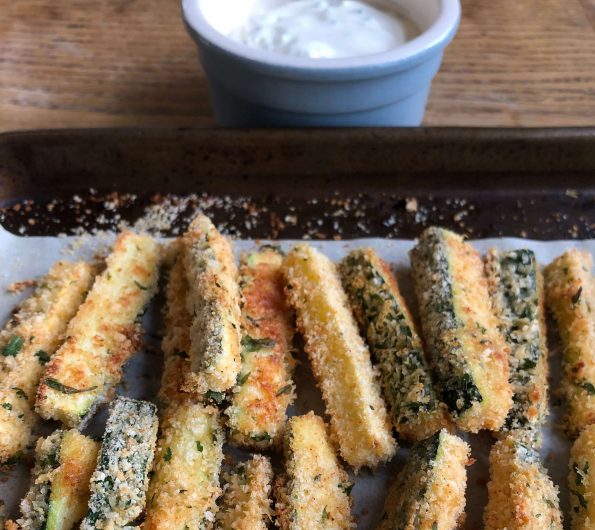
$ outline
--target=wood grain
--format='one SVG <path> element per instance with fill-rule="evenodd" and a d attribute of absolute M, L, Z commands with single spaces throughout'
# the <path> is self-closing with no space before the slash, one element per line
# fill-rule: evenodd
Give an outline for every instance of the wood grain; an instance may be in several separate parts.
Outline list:
<path fill-rule="evenodd" d="M 115 126 L 213 125 L 206 81 L 198 62 L 196 51 L 183 26 L 177 0 L 104 0 L 97 2 L 78 0 L 0 0 L 0 131 L 24 128 Z M 435 80 L 425 119 L 427 125 L 538 126 L 545 125 L 595 125 L 595 0 L 463 0 L 463 18 L 459 33 L 446 53 L 442 69 Z"/>

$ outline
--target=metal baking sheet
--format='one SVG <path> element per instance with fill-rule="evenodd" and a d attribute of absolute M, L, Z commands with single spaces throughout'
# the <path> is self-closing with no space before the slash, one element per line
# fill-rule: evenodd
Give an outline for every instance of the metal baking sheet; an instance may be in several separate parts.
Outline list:
<path fill-rule="evenodd" d="M 165 204 L 178 219 L 156 228 L 159 236 L 167 236 L 183 230 L 193 210 L 200 207 L 231 235 L 250 240 L 272 237 L 286 239 L 320 239 L 319 246 L 336 259 L 362 238 L 372 245 L 402 273 L 406 267 L 406 251 L 424 227 L 437 223 L 476 238 L 500 236 L 528 236 L 532 241 L 502 239 L 478 243 L 481 250 L 490 245 L 531 246 L 544 262 L 574 243 L 569 240 L 595 237 L 595 134 L 591 130 L 531 131 L 451 130 L 300 131 L 166 130 L 151 131 L 98 130 L 21 133 L 0 136 L 0 201 L 3 227 L 22 236 L 53 236 L 85 230 L 113 229 L 122 221 L 131 222 L 153 205 Z M 1 234 L 9 243 L 1 247 L 14 261 L 0 283 L 41 273 L 52 256 L 69 245 L 67 238 L 14 239 L 10 234 Z M 149 398 L 159 382 L 154 368 L 159 359 L 157 336 L 159 310 L 148 313 L 146 349 L 130 363 L 122 392 Z M 359 528 L 374 528 L 388 477 L 399 468 L 406 452 L 402 450 L 391 464 L 375 474 L 361 473 L 354 489 Z M 467 528 L 479 528 L 485 499 L 486 463 L 491 437 L 487 434 L 471 437 L 477 463 L 470 468 Z M 555 407 L 543 452 L 556 482 L 562 486 L 562 503 L 567 506 L 565 483 L 568 443 L 554 425 L 561 410 Z M 296 411 L 323 411 L 305 362 L 296 374 L 302 390 Z M 12 487 L 16 475 L 26 476 L 26 463 L 12 471 L 10 481 L 0 486 L 3 492 L 11 491 L 12 506 L 25 486 Z M 27 247 L 45 258 L 25 260 L 40 270 L 27 272 L 19 262 Z M 105 247 L 104 236 L 86 241 L 93 253 L 98 242 Z M 17 299 L 2 295 L 5 314 Z M 559 376 L 559 358 L 553 357 L 552 378 Z M 594 252 L 591 240 L 578 243 Z M 254 242 L 238 241 L 239 249 Z M 543 243 L 536 240 L 567 240 Z M 94 428 L 100 431 L 101 417 Z"/>

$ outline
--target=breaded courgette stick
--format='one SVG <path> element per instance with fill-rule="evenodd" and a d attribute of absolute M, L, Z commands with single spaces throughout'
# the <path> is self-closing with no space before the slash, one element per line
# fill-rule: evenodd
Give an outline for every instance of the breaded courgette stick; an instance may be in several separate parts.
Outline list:
<path fill-rule="evenodd" d="M 595 422 L 595 281 L 591 273 L 592 265 L 592 257 L 588 252 L 572 249 L 555 259 L 545 270 L 545 280 L 547 304 L 557 323 L 560 336 L 562 340 L 564 373 L 562 385 L 568 406 L 567 421 L 567 430 L 571 436 L 577 436 L 584 427 Z"/>
<path fill-rule="evenodd" d="M 91 478 L 90 485 L 91 494 L 86 517 L 81 523 L 80 530 L 103 529 L 118 529 L 129 525 L 134 526 L 136 520 L 144 510 L 148 485 L 148 476 L 154 457 L 158 421 L 156 407 L 151 403 L 120 397 L 111 404 L 102 444 L 97 461 L 97 466 Z"/>
<path fill-rule="evenodd" d="M 509 358 L 510 380 L 513 391 L 513 405 L 509 412 L 502 430 L 506 432 L 522 429 L 538 430 L 548 414 L 547 391 L 548 358 L 545 323 L 545 307 L 542 276 L 533 251 L 526 249 L 503 251 L 491 249 L 486 256 L 486 269 L 492 305 L 500 322 L 499 327 L 511 350 Z"/>
<path fill-rule="evenodd" d="M 289 419 L 284 441 L 285 449 L 285 473 L 277 477 L 274 485 L 276 502 L 277 523 L 282 530 L 350 529 L 354 526 L 351 514 L 351 500 L 350 493 L 352 486 L 348 479 L 347 473 L 342 469 L 328 434 L 324 421 L 313 412 L 300 416 L 294 416 Z"/>
<path fill-rule="evenodd" d="M 571 448 L 570 461 L 569 487 L 571 508 L 571 530 L 591 530 L 595 521 L 595 425 L 587 425 Z"/>
<path fill-rule="evenodd" d="M 240 271 L 240 284 L 242 296 L 242 338 L 241 347 L 242 367 L 231 397 L 231 403 L 226 411 L 232 444 L 247 447 L 265 449 L 281 443 L 286 417 L 286 411 L 294 398 L 294 388 L 291 376 L 295 362 L 291 353 L 293 338 L 292 316 L 283 293 L 284 283 L 281 267 L 283 258 L 277 248 L 263 247 L 261 251 L 247 253 L 242 256 Z"/>
<path fill-rule="evenodd" d="M 474 433 L 481 429 L 500 430 L 512 405 L 512 389 L 509 381 L 508 348 L 497 326 L 497 320 L 492 311 L 484 267 L 479 253 L 455 233 L 440 228 L 432 227 L 423 232 L 416 247 L 411 252 L 411 260 L 422 325 L 422 330 L 432 367 L 437 377 L 442 396 L 459 428 Z"/>
<path fill-rule="evenodd" d="M 270 496 L 272 487 L 273 471 L 270 460 L 266 457 L 261 455 L 254 455 L 250 460 L 240 463 L 224 476 L 226 483 L 217 518 L 216 530 L 267 530 L 272 519 L 272 513 Z"/>
<path fill-rule="evenodd" d="M 106 269 L 96 279 L 85 301 L 69 324 L 66 333 L 67 339 L 48 363 L 38 390 L 36 408 L 44 419 L 56 419 L 71 427 L 81 426 L 91 417 L 98 405 L 111 399 L 115 387 L 121 378 L 123 365 L 139 347 L 141 327 L 137 320 L 156 290 L 159 259 L 159 245 L 153 238 L 124 231 L 117 239 L 106 263 Z"/>
<path fill-rule="evenodd" d="M 190 363 L 188 353 L 190 346 L 190 340 L 189 333 L 191 317 L 186 304 L 186 296 L 188 292 L 188 284 L 185 273 L 181 240 L 178 239 L 172 243 L 171 252 L 173 262 L 169 268 L 167 284 L 165 288 L 164 325 L 164 334 L 161 345 L 164 356 L 164 366 L 159 393 L 160 410 L 164 410 L 169 405 L 175 402 L 181 402 L 191 397 L 197 400 L 203 396 L 194 395 L 183 392 L 180 387 L 190 369 Z"/>
<path fill-rule="evenodd" d="M 341 261 L 340 270 L 343 285 L 362 333 L 366 338 L 376 365 L 380 371 L 384 397 L 388 404 L 394 427 L 402 438 L 409 441 L 421 441 L 448 425 L 447 410 L 433 387 L 421 340 L 416 330 L 409 310 L 399 291 L 396 281 L 389 268 L 372 249 L 356 249 Z"/>
<path fill-rule="evenodd" d="M 342 457 L 354 467 L 373 466 L 390 459 L 396 451 L 396 444 L 392 436 L 392 430 L 371 362 L 369 353 L 359 333 L 334 264 L 325 256 L 306 243 L 294 247 L 284 260 L 283 269 L 287 284 L 286 289 L 287 297 L 296 312 L 298 327 L 305 339 L 305 347 L 329 414 L 332 435 L 338 443 Z"/>
<path fill-rule="evenodd" d="M 218 418 L 218 410 L 214 407 L 188 401 L 167 408 L 163 416 L 161 428 L 162 432 L 159 438 L 153 476 L 150 483 L 147 506 L 147 516 L 142 528 L 146 530 L 177 530 L 187 528 L 211 528 L 217 509 L 216 501 L 220 494 L 219 477 L 223 455 L 222 448 L 224 437 Z"/>
<path fill-rule="evenodd" d="M 190 332 L 190 349 L 189 353 L 191 371 L 186 376 L 183 390 L 203 394 L 222 393 L 231 388 L 235 383 L 241 367 L 240 354 L 240 325 L 239 288 L 237 282 L 237 271 L 230 242 L 219 233 L 208 217 L 199 214 L 192 222 L 183 237 L 184 253 L 184 264 L 189 288 L 187 300 L 188 310 L 192 317 Z"/>
<path fill-rule="evenodd" d="M 461 439 L 443 430 L 415 445 L 411 450 L 405 465 L 390 488 L 385 504 L 384 514 L 377 530 L 399 530 L 403 529 L 430 530 L 454 530 L 464 518 L 466 481 L 467 483 L 466 467 L 469 461 L 470 447 Z"/>
<path fill-rule="evenodd" d="M 538 451 L 531 445 L 532 436 L 525 433 L 515 433 L 504 437 L 493 445 L 490 454 L 490 481 L 488 485 L 488 504 L 484 513 L 484 529 L 489 530 L 562 530 L 562 517 L 559 506 L 558 489 L 552 482 L 542 464 Z"/>
<path fill-rule="evenodd" d="M 64 431 L 60 430 L 45 438 L 39 439 L 36 446 L 36 460 L 32 475 L 32 483 L 30 489 L 20 505 L 21 517 L 17 522 L 22 530 L 71 530 L 86 514 L 89 497 L 89 481 L 96 464 L 99 444 L 75 430 Z"/>
<path fill-rule="evenodd" d="M 223 434 L 219 421 L 219 415 L 216 408 L 201 404 L 198 399 L 202 397 L 181 392 L 179 386 L 190 367 L 186 353 L 189 342 L 188 334 L 190 317 L 185 305 L 187 286 L 182 257 L 178 253 L 170 270 L 166 289 L 165 332 L 162 344 L 165 365 L 160 393 L 161 411 L 161 432 L 157 445 L 157 453 L 153 476 L 150 481 L 144 529 L 158 530 L 211 527 L 217 508 L 216 501 L 220 494 L 219 475 L 223 456 L 222 452 Z"/>
<path fill-rule="evenodd" d="M 71 263 L 61 261 L 54 264 L 46 276 L 38 281 L 35 293 L 21 304 L 18 311 L 0 334 L 1 371 L 0 380 L 0 463 L 14 462 L 32 441 L 32 429 L 37 422 L 37 416 L 33 410 L 36 390 L 45 365 L 64 339 L 64 333 L 70 320 L 82 302 L 92 282 L 94 271 L 90 265 L 83 262 Z"/>

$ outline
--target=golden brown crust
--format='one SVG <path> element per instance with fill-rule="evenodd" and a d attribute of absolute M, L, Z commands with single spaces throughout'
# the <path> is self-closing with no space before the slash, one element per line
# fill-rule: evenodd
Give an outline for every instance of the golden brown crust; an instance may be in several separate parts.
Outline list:
<path fill-rule="evenodd" d="M 258 251 L 242 255 L 240 271 L 242 299 L 242 368 L 231 397 L 231 403 L 226 412 L 230 429 L 230 442 L 241 446 L 264 449 L 281 443 L 286 417 L 286 410 L 295 397 L 291 375 L 295 364 L 291 352 L 294 332 L 291 320 L 292 315 L 284 296 L 284 281 L 281 269 L 282 255 L 274 248 L 264 248 Z"/>
<path fill-rule="evenodd" d="M 340 466 L 323 420 L 310 411 L 307 415 L 290 417 L 285 437 L 285 474 L 275 482 L 276 510 L 279 526 L 285 530 L 306 530 L 322 528 L 341 530 L 353 528 L 353 519 L 351 515 L 351 499 L 349 493 L 351 489 L 347 473 Z"/>
<path fill-rule="evenodd" d="M 568 407 L 566 426 L 568 433 L 576 437 L 585 426 L 595 423 L 595 281 L 591 275 L 592 257 L 588 252 L 572 249 L 555 259 L 545 270 L 545 279 L 547 304 L 557 323 L 563 346 L 563 356 L 564 370 L 563 387 Z"/>
<path fill-rule="evenodd" d="M 140 326 L 136 321 L 157 288 L 159 249 L 157 242 L 150 237 L 124 232 L 116 240 L 112 252 L 107 259 L 107 266 L 103 273 L 97 277 L 89 294 L 68 326 L 66 340 L 48 364 L 37 394 L 36 409 L 44 419 L 57 419 L 69 426 L 78 426 L 92 414 L 97 405 L 110 399 L 121 376 L 123 365 L 138 348 L 140 341 Z"/>
<path fill-rule="evenodd" d="M 5 349 L 10 340 L 23 339 L 22 345 L 15 354 L 1 357 L 2 367 L 0 374 L 0 403 L 4 404 L 0 410 L 0 430 L 3 434 L 0 438 L 0 463 L 13 459 L 32 442 L 32 429 L 37 422 L 37 416 L 33 409 L 36 390 L 45 365 L 64 339 L 64 333 L 70 320 L 83 300 L 91 284 L 95 271 L 89 264 L 81 262 L 77 263 L 57 262 L 43 279 L 37 282 L 37 288 L 32 296 L 23 303 L 8 325 L 0 334 L 0 348 Z"/>
<path fill-rule="evenodd" d="M 192 222 L 183 237 L 184 253 L 184 263 L 189 289 L 187 299 L 188 310 L 192 317 L 190 332 L 190 347 L 189 354 L 191 370 L 186 376 L 183 390 L 200 394 L 211 392 L 225 392 L 235 384 L 240 368 L 240 324 L 239 291 L 237 283 L 237 271 L 230 242 L 219 233 L 208 217 L 199 214 Z"/>
<path fill-rule="evenodd" d="M 491 479 L 488 485 L 488 504 L 484 513 L 485 530 L 500 530 L 505 528 L 511 530 L 562 530 L 562 516 L 559 508 L 558 491 L 548 476 L 540 461 L 537 451 L 529 445 L 531 438 L 523 438 L 523 433 L 507 436 L 493 445 L 490 455 L 490 471 Z"/>
<path fill-rule="evenodd" d="M 271 503 L 270 499 L 273 470 L 269 459 L 261 455 L 254 455 L 250 460 L 241 463 L 234 467 L 230 472 L 225 474 L 226 483 L 217 516 L 216 529 L 221 530 L 266 530 L 272 518 Z"/>
<path fill-rule="evenodd" d="M 167 284 L 165 290 L 164 325 L 164 334 L 161 345 L 164 356 L 164 365 L 159 393 L 158 397 L 162 405 L 184 401 L 190 397 L 194 401 L 202 399 L 201 395 L 181 391 L 180 387 L 190 370 L 190 363 L 188 353 L 190 346 L 189 330 L 191 321 L 191 317 L 186 306 L 186 298 L 188 291 L 188 286 L 182 256 L 182 241 L 178 239 L 170 246 L 170 265 Z"/>

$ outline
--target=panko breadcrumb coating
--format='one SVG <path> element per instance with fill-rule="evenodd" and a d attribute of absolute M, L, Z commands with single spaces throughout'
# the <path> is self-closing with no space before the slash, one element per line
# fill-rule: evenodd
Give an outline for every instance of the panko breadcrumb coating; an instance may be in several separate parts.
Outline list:
<path fill-rule="evenodd" d="M 465 494 L 467 480 L 466 467 L 469 463 L 470 446 L 459 438 L 444 430 L 415 445 L 411 450 L 404 468 L 398 474 L 388 493 L 382 518 L 377 530 L 454 530 L 464 522 Z"/>
<path fill-rule="evenodd" d="M 224 479 L 226 483 L 220 505 L 220 509 L 217 515 L 216 530 L 267 530 L 272 519 L 272 512 L 270 495 L 272 487 L 273 471 L 270 461 L 267 457 L 260 455 L 254 455 L 250 460 L 238 464 L 230 472 L 225 474 Z"/>
<path fill-rule="evenodd" d="M 47 365 L 38 389 L 36 409 L 44 419 L 55 419 L 70 427 L 81 427 L 93 415 L 98 405 L 111 399 L 115 388 L 121 379 L 123 366 L 140 345 L 141 327 L 137 320 L 156 291 L 157 286 L 159 259 L 159 245 L 152 237 L 124 232 L 119 235 L 107 260 L 105 270 L 96 279 L 86 299 L 68 325 L 65 342 L 58 350 Z"/>
<path fill-rule="evenodd" d="M 420 441 L 449 425 L 446 407 L 440 400 L 434 388 L 420 338 L 416 330 L 412 317 L 398 288 L 396 281 L 389 268 L 371 248 L 353 250 L 340 264 L 340 269 L 343 286 L 348 295 L 351 307 L 370 348 L 376 365 L 380 371 L 384 397 L 389 406 L 393 424 L 400 437 L 411 442 Z"/>
<path fill-rule="evenodd" d="M 189 354 L 191 370 L 186 376 L 183 390 L 201 394 L 225 392 L 235 384 L 240 370 L 240 323 L 239 290 L 237 282 L 237 271 L 230 242 L 219 233 L 208 217 L 199 214 L 192 222 L 183 237 L 185 270 L 189 289 L 187 299 L 188 310 L 192 318 L 190 330 L 190 347 Z"/>
<path fill-rule="evenodd" d="M 80 525 L 80 530 L 115 530 L 128 526 L 134 526 L 135 521 L 143 512 L 145 508 L 149 472 L 154 458 L 157 429 L 157 420 L 156 407 L 148 402 L 119 397 L 111 404 L 101 448 L 97 460 L 97 465 L 90 482 L 91 495 L 86 516 Z"/>
<path fill-rule="evenodd" d="M 533 438 L 532 433 L 516 433 L 507 436 L 493 445 L 490 455 L 490 471 L 491 479 L 488 485 L 488 504 L 484 513 L 485 530 L 562 530 L 562 517 L 559 506 L 558 489 L 552 482 L 542 464 L 538 451 L 531 445 Z"/>
<path fill-rule="evenodd" d="M 281 444 L 286 419 L 286 410 L 295 397 L 291 375 L 295 363 L 291 354 L 294 331 L 291 312 L 285 299 L 283 275 L 281 269 L 283 258 L 278 248 L 264 247 L 260 251 L 246 253 L 241 257 L 240 282 L 242 297 L 242 367 L 226 412 L 231 444 L 258 449 L 266 449 Z"/>
<path fill-rule="evenodd" d="M 36 530 L 42 528 L 48 530 L 71 530 L 86 513 L 90 494 L 89 483 L 91 475 L 96 466 L 99 444 L 73 429 L 68 431 L 57 431 L 45 439 L 39 439 L 36 448 L 36 462 L 32 477 L 32 483 L 29 491 L 21 503 L 21 517 L 17 522 L 22 530 Z"/>
<path fill-rule="evenodd" d="M 554 260 L 545 270 L 546 302 L 557 323 L 563 347 L 564 378 L 562 384 L 568 408 L 566 427 L 569 434 L 574 437 L 586 426 L 595 423 L 595 281 L 592 275 L 592 257 L 588 252 L 571 249 Z"/>
<path fill-rule="evenodd" d="M 161 426 L 153 475 L 150 481 L 144 529 L 161 530 L 191 528 L 211 528 L 217 511 L 216 501 L 220 494 L 219 475 L 223 456 L 222 451 L 223 436 L 217 408 L 201 404 L 202 395 L 182 392 L 178 389 L 191 368 L 187 353 L 190 344 L 189 331 L 191 318 L 186 306 L 187 283 L 181 251 L 181 241 L 177 240 L 172 247 L 171 263 L 166 290 L 166 303 L 164 311 L 165 330 L 162 345 L 164 356 L 164 368 L 159 396 L 160 406 Z"/>
<path fill-rule="evenodd" d="M 545 306 L 542 275 L 533 252 L 528 249 L 505 251 L 491 249 L 486 256 L 486 270 L 492 305 L 500 322 L 499 326 L 505 339 L 508 343 L 511 351 L 509 358 L 510 380 L 513 391 L 513 405 L 502 428 L 503 432 L 531 429 L 537 431 L 544 422 L 548 412 L 547 391 L 548 357 L 545 322 Z"/>
<path fill-rule="evenodd" d="M 34 294 L 24 301 L 0 335 L 0 368 L 0 433 L 0 464 L 14 461 L 33 441 L 32 430 L 38 421 L 34 408 L 36 390 L 45 366 L 64 339 L 64 334 L 68 324 L 82 302 L 90 286 L 94 276 L 94 269 L 85 262 L 71 263 L 61 261 L 54 264 L 46 276 L 38 281 Z"/>
<path fill-rule="evenodd" d="M 352 487 L 347 474 L 340 466 L 332 443 L 328 436 L 324 421 L 310 411 L 307 415 L 290 417 L 285 437 L 285 472 L 275 480 L 275 490 L 277 523 L 281 530 L 312 530 L 316 529 L 345 530 L 355 527 L 351 513 L 351 503 L 350 492 Z"/>

